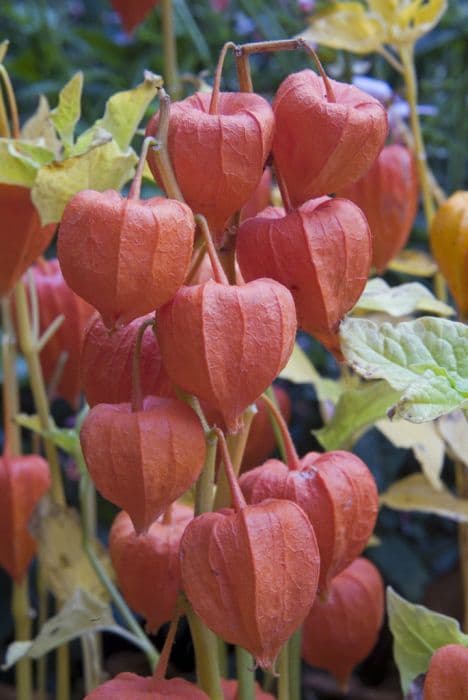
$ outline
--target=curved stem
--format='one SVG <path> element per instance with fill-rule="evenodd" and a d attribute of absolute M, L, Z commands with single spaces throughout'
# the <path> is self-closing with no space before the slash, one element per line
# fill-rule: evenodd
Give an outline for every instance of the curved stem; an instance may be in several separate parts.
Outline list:
<path fill-rule="evenodd" d="M 178 624 L 182 611 L 182 606 L 180 598 L 177 602 L 176 606 L 162 650 L 159 659 L 156 669 L 154 673 L 154 678 L 157 680 L 164 680 L 166 673 L 171 651 L 175 638 Z"/>
<path fill-rule="evenodd" d="M 138 330 L 132 360 L 132 411 L 135 412 L 142 410 L 143 401 L 141 384 L 140 361 L 141 350 L 144 332 L 150 326 L 155 327 L 155 319 L 151 318 L 142 322 Z"/>
<path fill-rule="evenodd" d="M 243 509 L 247 505 L 234 472 L 225 437 L 220 428 L 216 427 L 215 426 L 214 431 L 218 437 L 220 447 L 225 471 L 229 484 L 233 506 L 235 511 L 238 512 Z"/>
<path fill-rule="evenodd" d="M 286 213 L 288 213 L 293 209 L 289 194 L 287 188 L 285 181 L 279 170 L 276 166 L 274 163 L 273 166 L 278 186 Z"/>
<path fill-rule="evenodd" d="M 238 683 L 237 700 L 255 700 L 255 676 L 254 671 L 255 663 L 251 654 L 241 647 L 236 646 L 235 652 L 236 658 L 236 670 Z"/>
<path fill-rule="evenodd" d="M 190 269 L 184 282 L 184 285 L 188 285 L 192 284 L 194 278 L 202 263 L 205 256 L 206 250 L 206 245 L 204 241 L 203 241 L 201 246 L 196 256 L 191 265 Z"/>
<path fill-rule="evenodd" d="M 232 42 L 226 42 L 222 48 L 219 57 L 215 72 L 214 80 L 209 109 L 209 114 L 214 115 L 218 113 L 219 96 L 222 73 L 225 59 L 229 49 L 236 49 L 236 45 Z"/>
<path fill-rule="evenodd" d="M 290 470 L 300 470 L 301 467 L 299 458 L 285 421 L 279 409 L 274 401 L 264 393 L 261 397 L 261 399 L 266 404 L 280 431 L 284 446 L 284 450 L 286 458 L 286 463 Z"/>
<path fill-rule="evenodd" d="M 181 87 L 178 71 L 177 50 L 176 37 L 174 28 L 174 24 L 172 0 L 161 0 L 160 4 L 161 8 L 162 29 L 164 68 L 164 77 L 167 88 L 171 96 L 177 99 L 180 95 Z"/>
<path fill-rule="evenodd" d="M 15 623 L 15 641 L 29 641 L 32 637 L 32 629 L 30 614 L 30 608 L 28 584 L 28 575 L 26 574 L 20 582 L 14 581 L 12 592 L 12 611 Z M 31 659 L 23 658 L 17 663 L 15 671 L 16 685 L 16 696 L 17 700 L 30 700 L 32 696 L 32 666 Z"/>
<path fill-rule="evenodd" d="M 214 245 L 206 219 L 203 215 L 197 214 L 195 216 L 195 220 L 202 234 L 210 260 L 212 267 L 215 281 L 220 284 L 228 285 L 229 282 L 223 268 Z"/>
<path fill-rule="evenodd" d="M 128 195 L 128 199 L 139 199 L 141 190 L 142 178 L 145 164 L 149 148 L 157 143 L 156 138 L 149 136 L 144 139 L 141 150 L 138 164 Z"/>
<path fill-rule="evenodd" d="M 13 456 L 21 454 L 20 428 L 14 421 L 15 416 L 19 413 L 19 405 L 18 384 L 16 370 L 16 346 L 11 314 L 10 301 L 9 297 L 3 297 L 1 301 L 2 315 L 2 356 L 3 378 L 3 411 L 4 433 L 4 451 Z"/>
<path fill-rule="evenodd" d="M 13 138 L 18 139 L 20 138 L 20 128 L 19 119 L 16 100 L 12 84 L 7 71 L 3 64 L 0 62 L 0 77 L 3 83 L 8 101 L 11 121 Z"/>
<path fill-rule="evenodd" d="M 160 88 L 158 93 L 160 106 L 159 113 L 159 121 L 155 140 L 155 144 L 152 148 L 152 153 L 155 161 L 162 186 L 169 198 L 184 202 L 183 196 L 176 179 L 169 156 L 167 145 L 170 120 L 170 107 L 171 103 L 170 98 L 163 88 Z"/>
<path fill-rule="evenodd" d="M 331 103 L 336 103 L 336 98 L 330 81 L 316 52 L 311 45 L 310 45 L 303 39 L 298 39 L 300 46 L 312 57 L 323 80 L 327 96 L 327 101 Z"/>
<path fill-rule="evenodd" d="M 254 403 L 244 411 L 242 418 L 243 424 L 241 429 L 235 435 L 228 435 L 226 440 L 228 447 L 234 473 L 237 477 L 239 473 L 252 422 L 257 412 L 257 408 Z M 225 470 L 221 469 L 219 474 L 214 509 L 217 510 L 224 507 L 229 507 L 231 503 L 230 485 Z"/>
<path fill-rule="evenodd" d="M 218 440 L 211 430 L 206 435 L 207 447 L 205 461 L 202 471 L 197 481 L 195 496 L 195 515 L 199 515 L 205 512 L 210 512 L 213 508 L 213 496 L 215 475 L 217 446 Z"/>
<path fill-rule="evenodd" d="M 253 92 L 253 85 L 250 68 L 250 63 L 248 54 L 244 53 L 242 46 L 236 47 L 235 54 L 236 66 L 239 85 L 241 91 L 250 93 Z"/>

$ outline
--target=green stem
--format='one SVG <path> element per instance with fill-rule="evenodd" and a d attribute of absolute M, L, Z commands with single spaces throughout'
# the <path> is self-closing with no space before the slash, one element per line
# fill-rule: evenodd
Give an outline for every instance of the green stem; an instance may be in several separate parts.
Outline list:
<path fill-rule="evenodd" d="M 236 666 L 238 685 L 237 700 L 255 700 L 255 681 L 254 668 L 255 664 L 252 655 L 241 647 L 236 646 L 235 652 L 236 654 Z"/>
<path fill-rule="evenodd" d="M 283 647 L 280 653 L 279 664 L 278 694 L 278 700 L 290 700 L 290 690 L 289 667 L 289 642 L 286 642 Z"/>
<path fill-rule="evenodd" d="M 56 696 L 61 700 L 70 700 L 70 657 L 68 645 L 62 645 L 57 649 L 56 656 L 56 665 L 57 669 L 56 674 L 56 689 L 57 687 Z"/>
<path fill-rule="evenodd" d="M 211 431 L 206 434 L 206 442 L 207 448 L 204 466 L 196 484 L 195 503 L 195 515 L 199 515 L 206 512 L 210 512 L 213 508 L 214 485 L 217 447 L 217 436 Z"/>
<path fill-rule="evenodd" d="M 301 660 L 301 653 L 302 631 L 300 627 L 289 640 L 289 674 L 290 696 L 291 700 L 301 700 L 301 673 L 302 669 Z"/>
<path fill-rule="evenodd" d="M 20 428 L 14 421 L 15 416 L 19 413 L 19 398 L 18 385 L 16 371 L 16 344 L 11 316 L 10 301 L 9 297 L 3 297 L 1 302 L 2 312 L 2 355 L 3 377 L 3 401 L 4 439 L 4 451 L 8 451 L 10 455 L 17 455 L 21 454 Z"/>
<path fill-rule="evenodd" d="M 243 415 L 243 425 L 240 431 L 234 435 L 228 435 L 226 440 L 228 447 L 233 469 L 235 476 L 239 475 L 241 465 L 251 425 L 257 411 L 256 406 L 252 405 L 246 409 Z M 217 510 L 224 507 L 229 507 L 231 503 L 231 490 L 225 469 L 220 469 L 219 474 L 214 509 Z"/>
<path fill-rule="evenodd" d="M 164 65 L 164 73 L 165 83 L 169 93 L 173 98 L 178 99 L 181 93 L 181 85 L 178 73 L 177 48 L 174 25 L 172 0 L 161 0 L 160 4 L 162 21 L 162 30 Z"/>
<path fill-rule="evenodd" d="M 31 631 L 30 607 L 28 585 L 28 578 L 27 573 L 20 582 L 13 581 L 12 611 L 15 622 L 15 641 L 27 641 L 32 638 Z M 24 658 L 17 663 L 15 671 L 16 675 L 16 696 L 17 700 L 30 700 L 32 696 L 32 665 L 30 659 Z"/>
<path fill-rule="evenodd" d="M 38 561 L 36 582 L 38 602 L 37 626 L 40 631 L 48 618 L 48 595 L 44 571 L 41 562 Z M 47 655 L 43 655 L 36 661 L 36 674 L 37 700 L 46 700 L 47 663 Z"/>
<path fill-rule="evenodd" d="M 223 694 L 220 683 L 220 677 L 218 661 L 218 650 L 217 639 L 213 632 L 207 628 L 194 612 L 189 602 L 185 601 L 184 608 L 189 624 L 195 652 L 198 684 L 207 694 L 211 700 L 223 700 Z"/>

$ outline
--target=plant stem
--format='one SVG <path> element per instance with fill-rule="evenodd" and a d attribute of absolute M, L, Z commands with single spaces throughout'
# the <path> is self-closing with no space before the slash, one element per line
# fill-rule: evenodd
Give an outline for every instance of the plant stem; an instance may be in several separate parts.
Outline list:
<path fill-rule="evenodd" d="M 235 53 L 237 74 L 238 78 L 239 86 L 242 92 L 247 92 L 249 93 L 253 92 L 253 85 L 250 68 L 249 55 L 243 52 L 242 47 L 236 47 Z"/>
<path fill-rule="evenodd" d="M 267 405 L 270 415 L 273 420 L 273 427 L 276 437 L 282 441 L 278 442 L 283 458 L 290 470 L 300 470 L 301 467 L 299 458 L 285 421 L 274 398 L 274 393 L 271 387 L 261 396 L 261 400 Z M 270 391 L 270 395 L 266 394 Z"/>
<path fill-rule="evenodd" d="M 207 448 L 204 466 L 196 484 L 195 505 L 195 515 L 199 515 L 205 512 L 210 512 L 213 507 L 213 497 L 216 461 L 217 445 L 218 440 L 215 434 L 211 431 L 206 434 L 206 440 Z"/>
<path fill-rule="evenodd" d="M 20 582 L 13 581 L 12 611 L 15 623 L 15 641 L 26 641 L 32 639 L 31 628 L 30 609 L 28 585 L 28 575 L 26 574 Z M 27 658 L 23 658 L 17 663 L 15 671 L 16 683 L 16 696 L 17 700 L 30 700 L 32 696 L 32 667 L 31 660 Z"/>
<path fill-rule="evenodd" d="M 302 631 L 300 627 L 292 636 L 289 641 L 289 674 L 290 696 L 291 700 L 301 700 L 301 673 L 302 669 L 301 664 L 301 651 Z"/>
<path fill-rule="evenodd" d="M 36 582 L 38 602 L 37 626 L 40 631 L 48 618 L 48 597 L 46 583 L 42 564 L 38 561 Z M 47 655 L 43 655 L 36 661 L 36 672 L 37 700 L 46 700 L 47 663 Z"/>
<path fill-rule="evenodd" d="M 148 152 L 150 146 L 154 146 L 157 142 L 155 138 L 151 136 L 149 136 L 144 139 L 141 150 L 138 164 L 128 195 L 128 199 L 134 199 L 138 200 L 140 198 L 142 179 L 143 173 Z"/>
<path fill-rule="evenodd" d="M 246 502 L 236 477 L 229 452 L 225 437 L 220 428 L 216 427 L 215 426 L 214 431 L 218 437 L 220 447 L 224 466 L 224 472 L 226 475 L 229 485 L 231 497 L 232 505 L 235 511 L 238 512 L 246 506 Z"/>
<path fill-rule="evenodd" d="M 228 285 L 229 283 L 228 279 L 217 254 L 206 219 L 203 215 L 197 214 L 195 216 L 195 220 L 202 234 L 212 267 L 215 280 L 218 283 Z"/>
<path fill-rule="evenodd" d="M 14 421 L 15 416 L 19 413 L 19 404 L 18 385 L 16 371 L 16 346 L 14 333 L 11 316 L 10 301 L 9 297 L 3 297 L 1 301 L 2 315 L 2 355 L 3 377 L 3 409 L 4 431 L 4 451 L 8 451 L 9 455 L 17 455 L 21 454 L 20 428 Z"/>
<path fill-rule="evenodd" d="M 156 142 L 152 149 L 152 153 L 157 166 L 162 185 L 168 197 L 184 203 L 183 196 L 177 182 L 168 153 L 167 145 L 170 120 L 170 98 L 164 89 L 160 88 L 158 93 L 160 105 L 159 114 L 159 122 L 156 137 Z"/>
<path fill-rule="evenodd" d="M 290 691 L 289 668 L 289 642 L 286 642 L 283 647 L 280 653 L 279 662 L 278 696 L 278 700 L 290 700 Z"/>
<path fill-rule="evenodd" d="M 458 527 L 458 544 L 463 593 L 463 605 L 464 609 L 463 626 L 464 631 L 468 633 L 468 524 L 464 523 L 460 523 Z M 455 459 L 455 469 L 457 492 L 461 498 L 468 498 L 468 469 L 462 461 Z"/>
<path fill-rule="evenodd" d="M 151 326 L 154 328 L 156 319 L 152 318 L 142 322 L 138 329 L 132 360 L 132 399 L 131 406 L 133 413 L 142 410 L 143 401 L 141 383 L 140 360 L 143 336 L 146 329 Z"/>
<path fill-rule="evenodd" d="M 239 432 L 234 435 L 228 435 L 227 442 L 233 470 L 236 477 L 239 473 L 251 425 L 257 411 L 256 406 L 252 405 L 245 410 L 243 416 L 243 426 Z M 229 481 L 227 477 L 225 469 L 221 469 L 219 474 L 215 502 L 215 510 L 225 507 L 229 507 L 231 503 L 231 493 Z"/>
<path fill-rule="evenodd" d="M 70 700 L 70 658 L 68 645 L 62 645 L 57 649 L 56 656 L 56 689 L 57 687 L 56 696 L 62 700 Z"/>
<path fill-rule="evenodd" d="M 218 652 L 217 639 L 213 632 L 207 628 L 194 612 L 188 600 L 184 601 L 184 608 L 189 624 L 193 643 L 195 651 L 197 675 L 199 685 L 207 694 L 211 700 L 223 700 L 223 693 L 221 689 L 218 659 Z"/>
<path fill-rule="evenodd" d="M 251 654 L 241 647 L 237 645 L 235 649 L 236 659 L 236 666 L 238 685 L 237 700 L 255 700 L 255 689 L 254 660 Z"/>
<path fill-rule="evenodd" d="M 0 78 L 3 83 L 8 102 L 10 112 L 11 124 L 13 138 L 18 139 L 20 138 L 20 128 L 19 119 L 16 101 L 13 88 L 6 68 L 0 62 Z"/>
<path fill-rule="evenodd" d="M 224 63 L 228 50 L 237 48 L 233 42 L 226 42 L 221 50 L 216 68 L 215 73 L 209 109 L 209 115 L 216 115 L 218 112 L 218 108 L 220 87 Z"/>
<path fill-rule="evenodd" d="M 176 38 L 174 28 L 173 9 L 172 0 L 161 0 L 160 4 L 161 8 L 163 49 L 164 65 L 164 77 L 168 92 L 173 98 L 178 99 L 181 93 L 181 86 L 178 72 L 177 49 Z"/>
<path fill-rule="evenodd" d="M 157 667 L 154 674 L 154 678 L 157 680 L 163 680 L 165 677 L 172 647 L 174 643 L 178 624 L 182 609 L 182 605 L 179 597 L 170 625 L 159 660 Z"/>

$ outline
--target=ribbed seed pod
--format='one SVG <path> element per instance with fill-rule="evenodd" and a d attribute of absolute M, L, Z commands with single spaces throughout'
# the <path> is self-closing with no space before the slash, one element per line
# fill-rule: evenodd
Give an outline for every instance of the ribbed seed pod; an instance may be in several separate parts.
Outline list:
<path fill-rule="evenodd" d="M 293 206 L 298 206 L 314 197 L 334 193 L 359 179 L 369 169 L 384 145 L 388 129 L 386 111 L 380 102 L 354 86 L 332 80 L 328 81 L 334 94 L 334 102 L 329 97 L 322 78 L 309 69 L 288 76 L 280 86 L 273 103 L 276 124 L 273 151 L 276 165 L 285 183 Z"/>
<path fill-rule="evenodd" d="M 7 294 L 38 256 L 42 254 L 50 242 L 54 234 L 56 223 L 41 227 L 39 215 L 31 200 L 29 188 L 14 185 L 0 184 L 0 296 Z"/>
<path fill-rule="evenodd" d="M 383 148 L 378 158 L 367 172 L 360 180 L 337 192 L 337 196 L 353 201 L 365 214 L 372 236 L 372 264 L 379 273 L 383 272 L 389 263 L 405 245 L 410 234 L 418 209 L 419 186 L 414 156 L 408 148 L 400 144 L 392 144 Z"/>
<path fill-rule="evenodd" d="M 468 648 L 458 644 L 451 644 L 439 648 L 434 654 L 431 659 L 428 671 L 424 683 L 424 687 L 423 696 L 424 700 L 468 700 Z"/>
<path fill-rule="evenodd" d="M 133 355 L 138 331 L 142 323 L 151 318 L 150 314 L 135 320 L 123 327 L 109 332 L 98 313 L 88 323 L 85 330 L 80 363 L 81 384 L 88 403 L 92 407 L 99 403 L 122 403 L 131 401 L 132 393 L 132 371 Z M 162 365 L 159 346 L 155 334 L 151 329 L 147 329 L 143 337 L 140 355 L 140 378 L 142 395 L 172 396 L 172 385 Z"/>
<path fill-rule="evenodd" d="M 241 286 L 231 286 L 209 281 L 201 285 L 182 288 L 168 304 L 161 308 L 158 315 L 157 334 L 164 366 L 169 376 L 177 386 L 205 401 L 221 413 L 230 432 L 237 432 L 241 414 L 270 384 L 285 365 L 293 349 L 296 330 L 296 318 L 293 299 L 287 289 L 273 280 L 261 279 Z"/>
<path fill-rule="evenodd" d="M 68 401 L 75 408 L 79 400 L 81 384 L 80 377 L 80 357 L 85 328 L 94 311 L 90 305 L 74 293 L 66 283 L 61 272 L 59 263 L 57 259 L 39 261 L 33 268 L 33 273 L 39 304 L 40 331 L 42 334 L 59 315 L 63 315 L 64 319 L 61 325 L 44 347 L 40 355 L 41 364 L 46 381 L 50 381 L 54 375 L 61 354 L 65 352 L 67 357 L 56 393 Z"/>
<path fill-rule="evenodd" d="M 366 658 L 375 646 L 382 623 L 384 612 L 384 590 L 382 578 L 374 565 L 366 559 L 358 558 L 332 581 L 325 602 L 317 598 L 303 626 L 302 656 L 309 664 L 328 670 L 344 688 L 355 666 Z"/>
<path fill-rule="evenodd" d="M 18 456 L 12 457 L 5 453 L 0 460 L 0 564 L 16 582 L 20 582 L 26 574 L 29 565 L 36 552 L 36 543 L 30 534 L 28 528 L 30 518 L 39 501 L 50 487 L 50 477 L 48 463 L 38 455 Z"/>
<path fill-rule="evenodd" d="M 161 700 L 165 698 L 169 700 L 209 700 L 208 696 L 196 686 L 182 679 L 158 680 L 151 677 L 142 677 L 132 673 L 121 673 L 113 679 L 101 685 L 86 696 L 84 700 Z"/>
<path fill-rule="evenodd" d="M 161 514 L 195 482 L 203 466 L 206 451 L 204 431 L 194 411 L 181 401 L 168 398 L 146 397 L 141 410 L 131 411 L 131 404 L 99 404 L 90 410 L 83 423 L 80 438 L 86 462 L 96 487 L 103 496 L 119 507 L 127 511 L 137 532 L 145 531 Z"/>
<path fill-rule="evenodd" d="M 193 516 L 193 509 L 175 502 L 167 512 L 151 525 L 146 533 L 137 535 L 128 514 L 122 510 L 116 517 L 111 528 L 109 538 L 109 551 L 117 577 L 118 584 L 126 601 L 134 611 L 145 617 L 148 633 L 156 632 L 162 624 L 170 621 L 174 615 L 177 597 L 180 587 L 179 543 L 185 529 Z"/>
<path fill-rule="evenodd" d="M 458 191 L 445 201 L 438 210 L 431 224 L 430 241 L 433 254 L 456 302 L 461 316 L 466 316 L 468 312 L 468 192 Z"/>
<path fill-rule="evenodd" d="M 182 285 L 190 265 L 195 227 L 193 215 L 188 206 L 177 201 L 160 198 L 144 200 L 125 198 L 113 190 L 102 192 L 83 190 L 75 195 L 66 206 L 61 222 L 58 240 L 58 255 L 62 271 L 67 283 L 76 293 L 95 307 L 101 313 L 105 325 L 110 329 L 123 325 L 152 311 L 168 301 Z"/>
<path fill-rule="evenodd" d="M 257 216 L 243 222 L 239 228 L 237 238 L 237 255 L 243 278 L 248 281 L 261 277 L 270 277 L 280 282 L 290 290 L 295 302 L 299 327 L 316 337 L 328 347 L 335 349 L 339 324 L 343 317 L 354 305 L 363 291 L 370 270 L 372 250 L 371 235 L 364 215 L 356 205 L 347 200 L 322 197 L 307 202 L 297 209 L 285 215 L 282 209 L 270 207 Z"/>
<path fill-rule="evenodd" d="M 265 99 L 254 93 L 220 93 L 216 113 L 210 114 L 211 94 L 199 93 L 171 105 L 168 148 L 175 175 L 185 200 L 195 213 L 204 215 L 217 241 L 221 241 L 223 232 L 231 216 L 243 206 L 254 192 L 262 176 L 264 166 L 272 145 L 274 122 L 272 109 Z M 146 135 L 155 136 L 160 118 L 158 112 L 150 121 L 146 130 Z M 158 181 L 159 175 L 151 150 L 147 160 L 154 176 Z"/>

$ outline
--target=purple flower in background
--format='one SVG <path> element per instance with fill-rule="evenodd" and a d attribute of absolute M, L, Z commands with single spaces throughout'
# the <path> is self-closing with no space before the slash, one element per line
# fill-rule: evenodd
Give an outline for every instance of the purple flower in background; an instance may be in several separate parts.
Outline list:
<path fill-rule="evenodd" d="M 297 5 L 298 3 L 298 8 L 303 12 L 307 14 L 312 12 L 315 8 L 315 0 L 298 0 Z"/>
<path fill-rule="evenodd" d="M 222 12 L 226 10 L 229 6 L 230 2 L 230 0 L 211 0 L 211 5 L 212 9 L 216 12 Z"/>
<path fill-rule="evenodd" d="M 377 99 L 385 105 L 391 101 L 393 97 L 393 91 L 390 85 L 384 81 L 367 76 L 355 76 L 352 81 L 355 86 Z"/>

